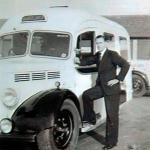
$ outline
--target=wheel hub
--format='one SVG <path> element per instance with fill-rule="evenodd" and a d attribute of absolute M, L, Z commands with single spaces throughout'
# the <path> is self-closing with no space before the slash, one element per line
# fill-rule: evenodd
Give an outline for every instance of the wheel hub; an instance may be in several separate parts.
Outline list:
<path fill-rule="evenodd" d="M 53 134 L 56 146 L 59 148 L 62 148 L 67 146 L 71 138 L 73 130 L 72 116 L 71 115 L 68 111 L 64 111 L 64 110 L 60 112 L 55 121 L 53 132 Z"/>
<path fill-rule="evenodd" d="M 136 79 L 134 79 L 133 82 L 133 88 L 135 92 L 141 91 L 142 88 L 142 84 L 140 80 Z"/>

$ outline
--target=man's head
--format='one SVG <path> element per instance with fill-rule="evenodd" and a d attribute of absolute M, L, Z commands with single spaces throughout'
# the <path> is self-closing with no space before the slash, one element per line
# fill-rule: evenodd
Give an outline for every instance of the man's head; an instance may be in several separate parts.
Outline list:
<path fill-rule="evenodd" d="M 103 35 L 100 35 L 95 38 L 96 46 L 96 52 L 94 53 L 101 52 L 106 48 L 106 45 L 105 40 Z"/>

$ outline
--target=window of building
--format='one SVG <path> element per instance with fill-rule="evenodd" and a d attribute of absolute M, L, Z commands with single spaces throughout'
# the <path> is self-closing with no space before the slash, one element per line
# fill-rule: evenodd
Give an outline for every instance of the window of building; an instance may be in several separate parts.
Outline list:
<path fill-rule="evenodd" d="M 130 56 L 135 56 L 135 54 L 137 59 L 141 59 L 145 60 L 150 59 L 150 38 L 146 37 L 147 38 L 138 38 L 134 37 L 136 38 L 131 38 L 131 47 L 132 55 Z"/>
<path fill-rule="evenodd" d="M 131 54 L 131 59 L 135 58 L 133 57 L 133 53 L 134 49 L 133 51 L 134 47 L 133 44 L 134 40 L 132 38 L 130 41 Z"/>
<path fill-rule="evenodd" d="M 138 46 L 137 44 L 138 50 L 137 52 L 139 53 L 137 53 L 138 55 L 138 59 L 150 59 L 150 39 L 139 39 L 138 42 Z"/>

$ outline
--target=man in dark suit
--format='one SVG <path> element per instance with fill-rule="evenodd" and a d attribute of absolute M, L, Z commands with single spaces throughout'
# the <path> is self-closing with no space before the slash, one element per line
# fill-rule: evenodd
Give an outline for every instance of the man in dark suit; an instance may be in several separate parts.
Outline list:
<path fill-rule="evenodd" d="M 98 98 L 104 97 L 107 117 L 106 120 L 106 143 L 104 147 L 104 149 L 110 149 L 117 145 L 118 137 L 118 131 L 119 115 L 119 111 L 120 89 L 120 81 L 123 81 L 129 69 L 129 63 L 124 59 L 120 56 L 119 56 L 117 52 L 109 50 L 106 47 L 106 43 L 104 37 L 105 36 L 100 35 L 96 37 L 96 45 L 98 52 L 93 56 L 81 60 L 80 65 L 89 65 L 96 64 L 97 68 L 98 74 L 96 82 L 96 86 L 89 89 L 84 92 L 82 96 L 83 100 L 84 112 L 83 120 L 88 123 L 91 124 L 96 124 L 96 117 L 95 113 L 93 109 L 93 100 L 100 99 Z M 117 74 L 117 69 L 118 65 L 120 67 L 120 71 L 118 75 Z"/>

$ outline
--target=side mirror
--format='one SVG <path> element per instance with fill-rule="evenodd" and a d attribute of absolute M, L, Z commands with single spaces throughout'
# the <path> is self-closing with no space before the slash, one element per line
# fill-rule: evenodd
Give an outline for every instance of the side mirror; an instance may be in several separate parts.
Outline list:
<path fill-rule="evenodd" d="M 75 49 L 75 54 L 76 54 L 74 59 L 74 63 L 78 65 L 80 64 L 80 60 L 81 54 L 82 53 L 81 49 Z"/>
<path fill-rule="evenodd" d="M 74 63 L 78 65 L 80 65 L 81 61 L 80 63 L 80 58 L 79 57 L 75 57 L 74 59 Z"/>
<path fill-rule="evenodd" d="M 81 53 L 81 49 L 75 49 L 75 53 L 77 57 L 79 57 Z"/>

